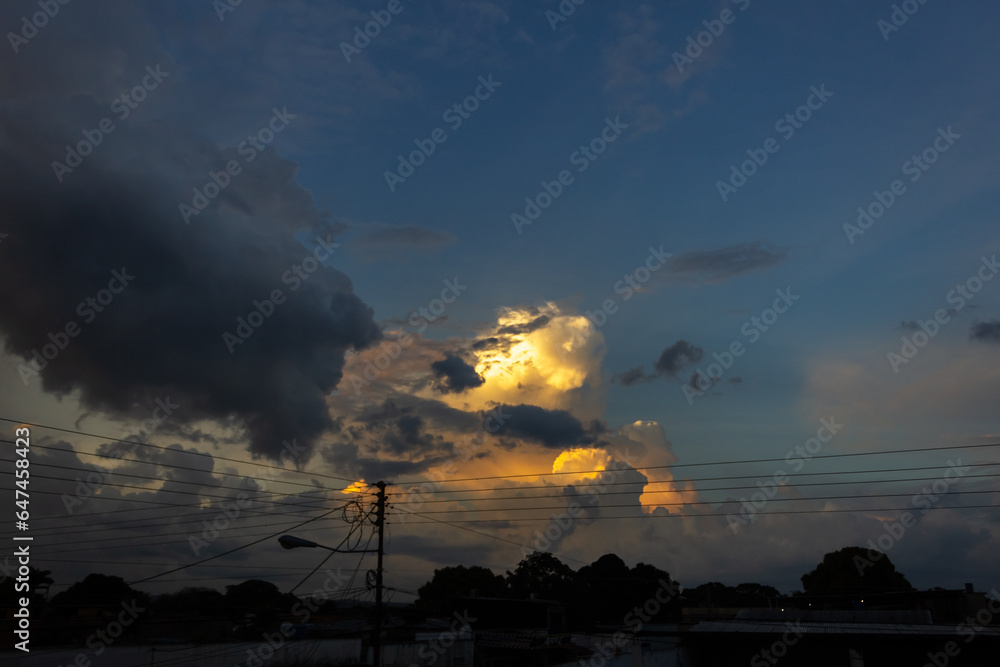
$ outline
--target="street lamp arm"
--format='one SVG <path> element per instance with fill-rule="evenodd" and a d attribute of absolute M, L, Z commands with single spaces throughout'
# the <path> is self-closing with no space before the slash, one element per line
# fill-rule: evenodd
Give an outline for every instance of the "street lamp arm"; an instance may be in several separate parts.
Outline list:
<path fill-rule="evenodd" d="M 308 540 L 290 535 L 281 535 L 278 540 L 282 547 L 286 549 L 303 548 L 322 548 L 337 553 L 377 553 L 378 549 L 354 550 L 344 550 L 333 548 Z"/>

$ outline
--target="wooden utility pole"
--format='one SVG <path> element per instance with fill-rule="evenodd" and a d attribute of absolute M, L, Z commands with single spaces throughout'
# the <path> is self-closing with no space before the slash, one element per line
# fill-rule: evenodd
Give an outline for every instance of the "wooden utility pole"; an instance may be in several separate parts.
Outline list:
<path fill-rule="evenodd" d="M 372 642 L 373 646 L 373 663 L 375 667 L 381 667 L 381 642 L 383 606 L 383 544 L 386 496 L 385 492 L 386 482 L 380 481 L 376 483 L 378 489 L 376 515 L 376 524 L 378 535 L 375 605 L 375 616 Z"/>

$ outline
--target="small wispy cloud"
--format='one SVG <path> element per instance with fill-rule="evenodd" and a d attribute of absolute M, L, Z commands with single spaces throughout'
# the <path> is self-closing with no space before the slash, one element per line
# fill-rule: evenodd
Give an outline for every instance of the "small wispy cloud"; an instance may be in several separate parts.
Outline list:
<path fill-rule="evenodd" d="M 779 265 L 789 257 L 786 249 L 772 249 L 765 247 L 758 242 L 737 244 L 715 250 L 686 252 L 677 255 L 666 268 L 666 273 L 677 278 L 707 284 L 717 284 L 767 268 Z"/>

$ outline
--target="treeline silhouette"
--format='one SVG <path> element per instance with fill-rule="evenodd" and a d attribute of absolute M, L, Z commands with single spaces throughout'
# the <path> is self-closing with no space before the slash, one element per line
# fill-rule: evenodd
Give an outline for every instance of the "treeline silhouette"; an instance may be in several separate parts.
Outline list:
<path fill-rule="evenodd" d="M 713 581 L 680 590 L 667 571 L 643 562 L 630 567 L 613 552 L 575 570 L 550 553 L 535 552 L 522 559 L 513 570 L 499 576 L 486 567 L 458 565 L 435 570 L 432 578 L 418 589 L 418 597 L 410 607 L 394 606 L 390 612 L 400 623 L 417 623 L 428 617 L 443 617 L 471 609 L 494 611 L 491 626 L 546 624 L 554 628 L 551 611 L 558 607 L 560 628 L 585 631 L 600 626 L 620 626 L 632 611 L 655 608 L 655 613 L 644 615 L 644 623 L 680 622 L 683 607 L 749 608 L 773 606 L 777 600 L 803 596 L 849 597 L 915 590 L 885 555 L 855 546 L 826 554 L 814 570 L 802 575 L 803 590 L 785 596 L 772 586 L 746 582 L 732 587 Z M 187 587 L 175 593 L 155 596 L 131 587 L 119 576 L 94 573 L 54 595 L 46 594 L 53 581 L 49 571 L 30 568 L 33 645 L 82 645 L 97 631 L 133 612 L 116 643 L 164 639 L 203 642 L 255 639 L 287 622 L 323 623 L 348 620 L 369 621 L 372 607 L 335 599 L 306 600 L 280 590 L 275 584 L 255 578 L 226 587 L 224 592 L 204 587 Z M 13 610 L 25 593 L 16 591 L 14 577 L 0 582 L 0 607 Z M 531 610 L 548 606 L 548 611 L 537 619 L 531 618 Z M 361 597 L 371 600 L 371 591 L 360 588 Z M 657 595 L 662 604 L 647 606 Z"/>

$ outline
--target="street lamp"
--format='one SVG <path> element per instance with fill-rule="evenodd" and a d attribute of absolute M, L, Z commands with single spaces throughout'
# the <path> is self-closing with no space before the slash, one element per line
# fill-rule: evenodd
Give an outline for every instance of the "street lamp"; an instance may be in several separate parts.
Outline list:
<path fill-rule="evenodd" d="M 377 667 L 381 667 L 381 642 L 383 602 L 382 596 L 383 590 L 383 580 L 384 526 L 386 498 L 385 489 L 387 483 L 380 481 L 375 484 L 378 488 L 376 519 L 375 524 L 377 528 L 378 540 L 378 549 L 342 550 L 322 545 L 312 541 L 290 535 L 282 535 L 277 539 L 284 549 L 292 549 L 301 547 L 314 548 L 322 548 L 337 553 L 377 553 L 377 566 L 375 572 L 375 611 L 374 628 L 372 634 L 373 664 Z"/>
<path fill-rule="evenodd" d="M 283 548 L 288 549 L 292 549 L 300 547 L 317 548 L 315 547 L 324 548 L 335 552 L 336 550 L 305 539 L 289 535 L 282 535 L 277 539 Z"/>
<path fill-rule="evenodd" d="M 352 550 L 344 550 L 333 548 L 305 539 L 290 535 L 283 535 L 278 538 L 279 544 L 286 549 L 292 549 L 301 547 L 310 548 L 322 548 L 337 553 L 378 553 L 378 549 Z"/>

